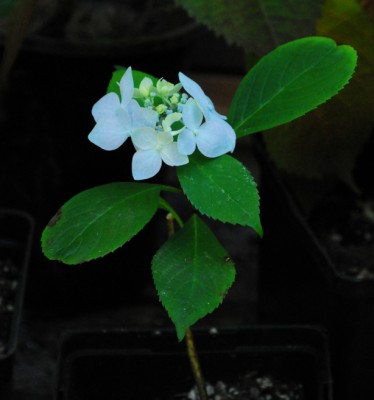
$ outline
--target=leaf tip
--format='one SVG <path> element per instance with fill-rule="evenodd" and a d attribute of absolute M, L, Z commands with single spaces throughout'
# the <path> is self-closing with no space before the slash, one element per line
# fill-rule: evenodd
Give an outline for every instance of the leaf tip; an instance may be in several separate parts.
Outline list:
<path fill-rule="evenodd" d="M 263 238 L 263 230 L 261 222 L 260 221 L 257 225 L 257 226 L 254 227 L 255 232 L 258 234 L 260 238 Z"/>
<path fill-rule="evenodd" d="M 176 326 L 176 328 L 177 338 L 179 342 L 182 342 L 184 338 L 186 333 L 186 329 L 184 328 L 178 328 L 178 326 Z"/>
<path fill-rule="evenodd" d="M 55 215 L 53 216 L 49 222 L 48 221 L 47 227 L 50 228 L 54 227 L 60 219 L 62 214 L 62 208 L 59 208 Z"/>

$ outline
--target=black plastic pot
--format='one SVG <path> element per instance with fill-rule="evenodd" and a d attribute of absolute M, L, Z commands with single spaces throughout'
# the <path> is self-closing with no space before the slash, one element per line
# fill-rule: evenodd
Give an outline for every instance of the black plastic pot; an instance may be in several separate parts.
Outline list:
<path fill-rule="evenodd" d="M 0 399 L 6 398 L 10 388 L 14 358 L 17 345 L 18 335 L 21 319 L 28 265 L 29 261 L 34 222 L 31 216 L 21 211 L 0 209 L 0 318 Z"/>
<path fill-rule="evenodd" d="M 126 330 L 102 331 L 67 332 L 60 347 L 59 368 L 56 400 L 82 400 L 91 399 L 122 400 L 139 399 L 146 400 L 170 398 L 173 394 L 187 392 L 194 385 L 184 343 L 178 343 L 174 331 L 169 330 L 155 331 L 132 331 Z M 195 340 L 206 380 L 212 383 L 218 380 L 229 382 L 252 370 L 268 373 L 281 379 L 296 381 L 303 385 L 306 400 L 331 399 L 331 379 L 326 338 L 322 331 L 313 327 L 246 327 L 235 329 L 201 329 L 194 331 Z"/>
<path fill-rule="evenodd" d="M 335 396 L 339 399 L 366 399 L 374 397 L 374 280 L 358 280 L 341 274 L 322 243 L 313 232 L 286 182 L 268 159 L 260 145 L 258 152 L 262 173 L 261 197 L 262 203 L 262 221 L 265 233 L 261 245 L 259 276 L 259 318 L 262 323 L 302 323 L 321 324 L 327 328 L 331 345 L 333 378 L 335 382 Z"/>

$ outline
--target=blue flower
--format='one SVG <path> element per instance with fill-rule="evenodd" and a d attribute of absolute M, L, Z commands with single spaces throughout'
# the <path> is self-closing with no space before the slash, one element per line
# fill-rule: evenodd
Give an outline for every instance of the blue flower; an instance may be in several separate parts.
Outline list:
<path fill-rule="evenodd" d="M 134 94 L 134 85 L 131 66 L 129 67 L 121 79 L 119 83 L 121 98 L 115 93 L 108 93 L 95 104 L 92 109 L 92 114 L 95 120 L 96 124 L 88 136 L 89 140 L 96 145 L 105 150 L 113 150 L 119 147 L 138 129 L 144 127 L 155 127 L 158 120 L 158 114 L 156 111 L 143 108 L 132 98 Z"/>
<path fill-rule="evenodd" d="M 136 151 L 132 160 L 132 173 L 135 180 L 139 180 L 151 178 L 159 172 L 163 162 L 170 166 L 180 166 L 189 163 L 188 156 L 198 149 L 204 156 L 212 158 L 234 151 L 236 138 L 233 128 L 225 121 L 225 117 L 216 112 L 213 104 L 198 84 L 183 74 L 179 73 L 180 81 L 176 86 L 160 78 L 155 87 L 150 78 L 146 77 L 141 81 L 139 88 L 134 88 L 132 70 L 129 66 L 119 83 L 120 95 L 113 93 L 108 93 L 93 106 L 92 111 L 96 124 L 88 136 L 90 141 L 105 150 L 113 150 L 119 148 L 130 136 Z M 178 93 L 182 85 L 190 96 Z M 141 105 L 133 98 L 142 98 Z M 156 95 L 159 102 L 153 102 Z"/>
<path fill-rule="evenodd" d="M 189 155 L 193 153 L 197 147 L 202 154 L 207 157 L 212 158 L 220 156 L 228 152 L 232 152 L 235 148 L 236 136 L 232 127 L 225 121 L 221 118 L 210 114 L 210 118 L 203 122 L 203 112 L 195 99 L 190 98 L 183 107 L 182 116 L 182 120 L 185 127 L 179 134 L 177 143 L 179 154 Z"/>
<path fill-rule="evenodd" d="M 171 132 L 159 132 L 154 129 L 147 127 L 137 130 L 132 136 L 133 143 L 137 151 L 134 155 L 132 161 L 132 172 L 134 180 L 141 180 L 150 178 L 157 174 L 161 168 L 162 164 L 162 161 L 169 166 L 180 166 L 188 163 L 188 157 L 179 153 L 177 147 L 177 143 L 173 141 L 173 136 Z"/>
<path fill-rule="evenodd" d="M 205 94 L 201 87 L 194 81 L 185 75 L 180 71 L 178 75 L 182 85 L 185 90 L 190 96 L 194 98 L 204 115 L 204 116 L 207 121 L 213 119 L 221 119 L 226 120 L 226 116 L 219 114 L 215 109 L 213 103 L 209 97 L 205 95 Z"/>

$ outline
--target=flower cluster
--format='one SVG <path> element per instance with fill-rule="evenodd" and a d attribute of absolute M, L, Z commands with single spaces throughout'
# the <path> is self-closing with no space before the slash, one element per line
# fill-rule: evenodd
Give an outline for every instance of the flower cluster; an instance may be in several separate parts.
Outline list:
<path fill-rule="evenodd" d="M 183 74 L 179 73 L 180 83 L 175 85 L 163 79 L 158 80 L 156 84 L 148 77 L 143 78 L 138 88 L 134 88 L 132 70 L 129 66 L 119 83 L 120 97 L 112 92 L 105 95 L 93 106 L 92 113 L 96 124 L 88 137 L 91 142 L 105 150 L 114 150 L 121 146 L 130 137 L 136 150 L 132 160 L 132 173 L 135 180 L 147 179 L 156 175 L 159 171 L 163 162 L 170 166 L 180 166 L 188 163 L 188 156 L 192 154 L 196 148 L 206 157 L 214 158 L 234 150 L 236 138 L 233 128 L 224 120 L 227 118 L 217 113 L 211 100 L 205 94 L 198 84 Z M 188 94 L 180 94 L 182 87 Z"/>

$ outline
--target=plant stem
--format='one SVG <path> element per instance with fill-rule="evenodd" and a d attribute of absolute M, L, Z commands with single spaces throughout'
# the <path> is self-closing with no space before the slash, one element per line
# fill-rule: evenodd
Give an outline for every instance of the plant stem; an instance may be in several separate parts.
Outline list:
<path fill-rule="evenodd" d="M 174 221 L 175 218 L 171 212 L 167 212 L 169 213 L 166 216 L 167 230 L 168 236 L 169 238 L 175 234 Z"/>
<path fill-rule="evenodd" d="M 175 210 L 172 208 L 170 204 L 166 202 L 163 198 L 160 198 L 159 203 L 159 207 L 167 211 L 168 213 L 166 217 L 167 221 L 168 229 L 168 237 L 172 236 L 175 232 L 174 231 L 174 219 L 178 224 L 181 229 L 184 225 L 182 220 Z"/>
<path fill-rule="evenodd" d="M 207 400 L 207 395 L 206 391 L 205 382 L 202 371 L 198 356 L 195 345 L 191 329 L 189 327 L 185 334 L 185 340 L 187 348 L 187 352 L 189 357 L 196 385 L 200 400 Z"/>
<path fill-rule="evenodd" d="M 202 371 L 197 352 L 194 341 L 192 332 L 190 328 L 188 328 L 185 334 L 185 341 L 187 349 L 187 353 L 189 358 L 197 389 L 199 396 L 199 400 L 208 400 L 206 391 L 205 386 L 205 382 Z M 175 215 L 177 215 L 179 220 L 181 219 L 179 217 L 173 209 L 173 215 L 170 211 L 166 216 L 168 237 L 170 237 L 175 234 L 174 221 Z"/>

